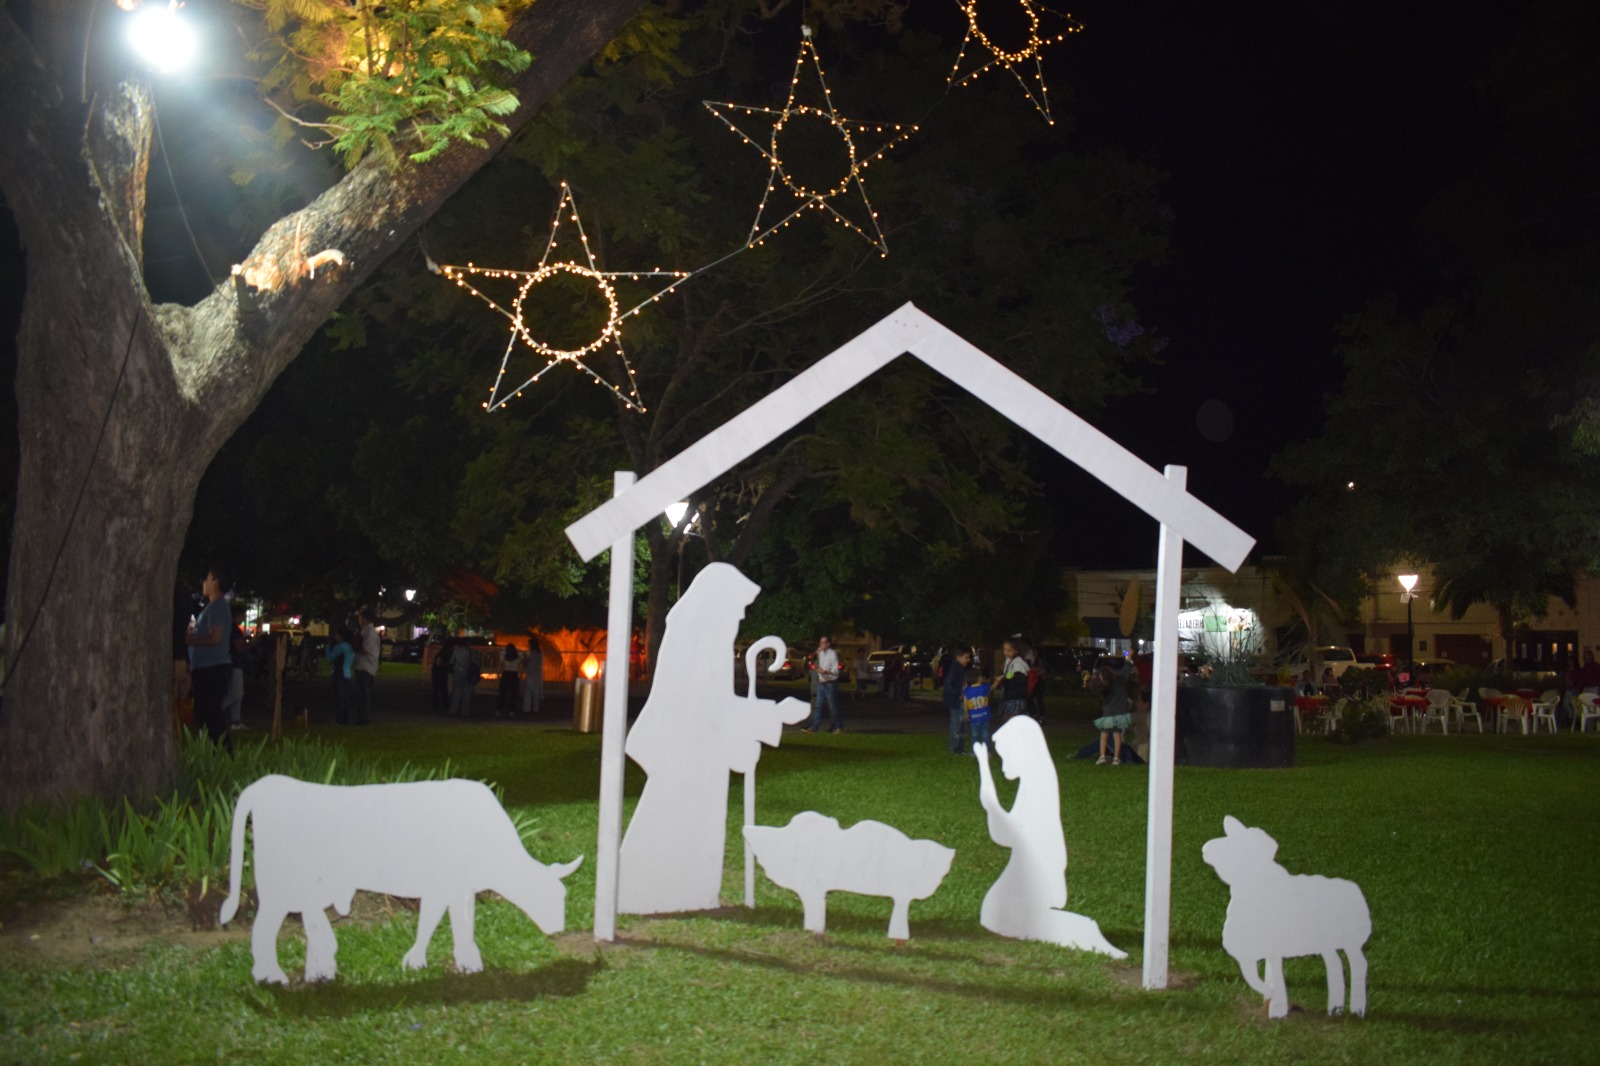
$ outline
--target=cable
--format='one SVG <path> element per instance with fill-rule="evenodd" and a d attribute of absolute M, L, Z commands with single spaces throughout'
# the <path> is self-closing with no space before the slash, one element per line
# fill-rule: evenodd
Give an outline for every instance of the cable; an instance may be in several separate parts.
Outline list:
<path fill-rule="evenodd" d="M 151 111 L 155 131 L 162 158 L 178 208 L 180 217 L 193 249 L 207 277 L 207 285 L 215 285 L 215 279 L 189 223 L 186 210 L 171 167 L 169 154 L 164 142 L 158 108 L 152 106 Z M 153 84 L 151 89 L 152 101 L 154 96 Z"/>
<path fill-rule="evenodd" d="M 0 678 L 0 693 L 9 681 L 23 657 L 46 603 L 66 545 L 74 526 L 104 439 L 115 404 L 124 380 L 137 330 L 142 320 L 143 304 L 142 298 L 138 305 L 117 378 L 78 492 L 56 551 L 35 611 L 14 656 L 4 666 L 4 676 Z"/>

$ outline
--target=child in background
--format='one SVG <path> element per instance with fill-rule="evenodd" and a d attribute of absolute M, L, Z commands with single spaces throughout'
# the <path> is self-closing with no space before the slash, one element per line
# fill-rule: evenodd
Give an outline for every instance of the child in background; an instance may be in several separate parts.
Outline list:
<path fill-rule="evenodd" d="M 1002 721 L 1007 721 L 1013 716 L 1026 713 L 1027 706 L 1029 666 L 1018 640 L 1012 639 L 1004 642 L 1002 647 L 1003 661 L 1000 677 L 995 680 L 993 698 L 998 700 Z"/>
<path fill-rule="evenodd" d="M 969 727 L 970 742 L 975 750 L 977 744 L 989 744 L 990 711 L 989 707 L 990 685 L 980 669 L 975 665 L 966 667 L 963 695 L 964 706 Z"/>

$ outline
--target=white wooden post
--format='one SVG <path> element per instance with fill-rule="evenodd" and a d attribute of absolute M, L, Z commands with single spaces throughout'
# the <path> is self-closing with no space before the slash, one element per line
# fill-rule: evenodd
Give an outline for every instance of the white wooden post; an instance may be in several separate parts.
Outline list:
<path fill-rule="evenodd" d="M 624 771 L 624 749 L 627 727 L 634 554 L 634 529 L 630 529 L 611 544 L 608 627 L 603 716 L 594 923 L 594 934 L 596 941 L 614 941 L 616 932 Z M 635 475 L 631 472 L 614 472 L 614 496 L 620 496 L 634 485 Z"/>
<path fill-rule="evenodd" d="M 745 904 L 747 908 L 755 908 L 755 855 L 747 839 L 742 842 L 744 857 L 745 889 Z M 744 775 L 744 826 L 755 826 L 756 793 L 755 788 L 755 768 L 753 767 Z"/>
<path fill-rule="evenodd" d="M 1184 540 L 1169 524 L 1161 523 L 1159 537 L 1149 759 L 1143 977 L 1145 989 L 1167 988 L 1170 920 L 1173 791 L 1178 643 L 1178 625 Z M 1186 488 L 1186 466 L 1167 465 L 1164 474 L 1175 490 L 1181 493 Z"/>

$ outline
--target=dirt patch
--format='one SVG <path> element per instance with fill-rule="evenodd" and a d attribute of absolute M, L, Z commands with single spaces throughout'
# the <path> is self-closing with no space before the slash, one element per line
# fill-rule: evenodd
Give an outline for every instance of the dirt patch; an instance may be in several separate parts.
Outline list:
<path fill-rule="evenodd" d="M 87 962 L 109 961 L 116 955 L 138 951 L 154 940 L 197 948 L 209 947 L 248 937 L 248 925 L 241 922 L 230 928 L 206 928 L 195 920 L 190 901 L 172 902 L 149 900 L 129 902 L 112 893 L 90 892 L 68 898 L 14 902 L 0 918 L 0 954 L 12 960 L 45 965 L 74 965 Z"/>

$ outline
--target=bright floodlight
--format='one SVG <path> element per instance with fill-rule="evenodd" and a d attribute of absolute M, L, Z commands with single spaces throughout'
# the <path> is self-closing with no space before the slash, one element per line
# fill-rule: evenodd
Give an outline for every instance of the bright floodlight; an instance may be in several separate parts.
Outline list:
<path fill-rule="evenodd" d="M 676 529 L 682 520 L 689 506 L 687 501 L 679 501 L 665 507 L 664 514 L 673 528 Z"/>
<path fill-rule="evenodd" d="M 1405 592 L 1410 593 L 1415 587 L 1418 581 L 1418 575 L 1413 573 L 1397 575 L 1397 579 Z"/>
<path fill-rule="evenodd" d="M 415 598 L 417 590 L 413 589 L 406 589 L 404 592 L 404 597 L 407 602 L 413 602 Z"/>
<path fill-rule="evenodd" d="M 188 65 L 193 58 L 197 45 L 196 37 L 191 27 L 179 17 L 174 8 L 159 4 L 147 4 L 134 17 L 129 29 L 129 39 L 137 55 L 151 67 L 165 73 L 176 71 Z"/>

